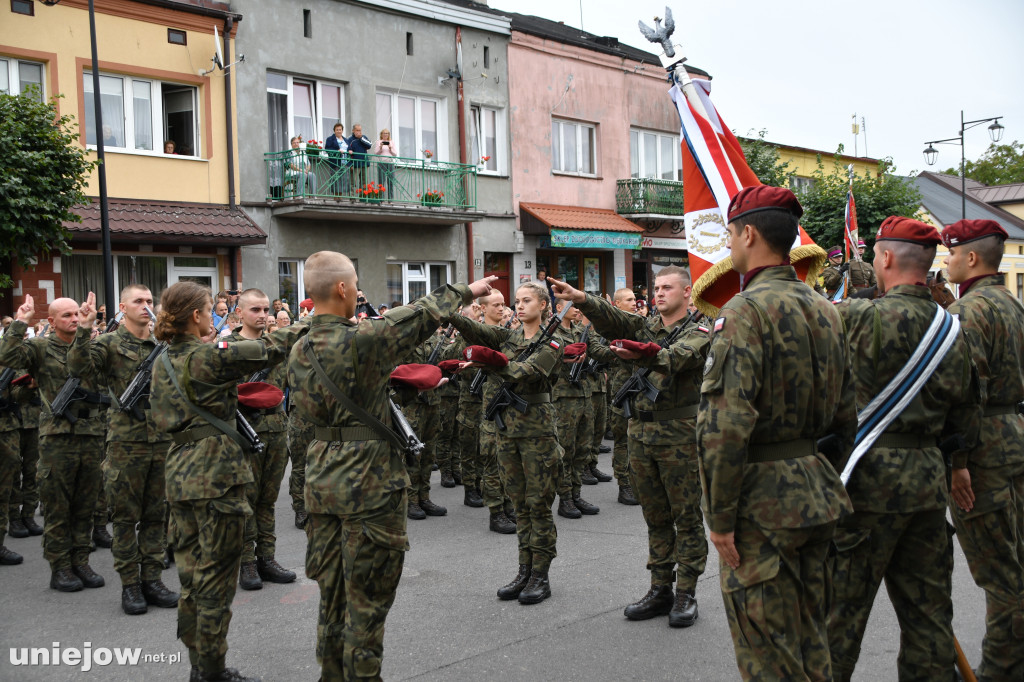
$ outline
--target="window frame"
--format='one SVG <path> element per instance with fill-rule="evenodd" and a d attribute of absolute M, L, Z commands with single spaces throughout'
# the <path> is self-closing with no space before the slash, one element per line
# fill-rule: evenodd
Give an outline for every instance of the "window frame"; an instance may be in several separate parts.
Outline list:
<path fill-rule="evenodd" d="M 494 128 L 495 148 L 494 157 L 488 162 L 481 164 L 479 159 L 487 155 L 481 147 L 481 154 L 473 160 L 477 166 L 479 175 L 502 176 L 507 175 L 507 151 L 506 144 L 507 136 L 506 109 L 483 104 L 470 104 L 470 149 L 472 154 L 473 141 L 482 139 L 486 141 L 486 119 L 485 112 L 493 112 L 495 116 Z M 493 168 L 490 167 L 493 162 Z"/>
<path fill-rule="evenodd" d="M 47 63 L 28 59 L 23 59 L 19 57 L 0 54 L 0 62 L 6 62 L 6 66 L 0 68 L 6 70 L 8 82 L 7 94 L 19 96 L 23 94 L 21 90 L 20 65 L 24 64 L 40 67 L 40 80 L 39 84 L 40 92 L 40 101 L 47 101 L 46 83 L 47 73 Z"/>
<path fill-rule="evenodd" d="M 408 261 L 386 260 L 385 281 L 389 300 L 385 303 L 389 306 L 395 301 L 388 278 L 387 269 L 391 266 L 399 264 L 402 268 L 402 287 L 401 304 L 405 305 L 417 299 L 409 296 L 409 282 L 424 283 L 425 294 L 432 291 L 431 284 L 432 267 L 444 267 L 445 283 L 452 283 L 452 262 L 446 261 L 412 260 Z M 410 265 L 423 266 L 423 276 L 410 277 Z"/>
<path fill-rule="evenodd" d="M 671 144 L 674 153 L 672 161 L 672 181 L 682 182 L 681 143 L 679 133 L 671 133 L 650 129 L 630 127 L 630 177 L 634 179 L 653 179 L 664 180 L 663 173 L 667 169 L 664 164 L 663 141 L 668 140 Z M 645 146 L 642 142 L 644 135 L 654 135 L 656 156 L 655 163 L 656 171 L 654 176 L 645 176 L 646 155 Z M 635 152 L 637 163 L 637 169 L 634 173 L 632 165 Z"/>
<path fill-rule="evenodd" d="M 559 167 L 555 167 L 555 157 L 554 150 L 556 142 L 554 138 L 554 130 L 552 130 L 552 150 L 551 165 L 552 173 L 582 177 L 595 178 L 599 177 L 598 166 L 598 129 L 596 124 L 570 119 L 551 117 L 552 126 L 558 123 L 558 155 Z M 565 139 L 564 130 L 565 126 L 573 126 L 576 131 L 575 138 L 576 170 L 565 170 Z M 591 171 L 587 172 L 581 171 L 583 156 L 582 133 L 585 129 L 592 132 L 592 139 L 590 159 Z"/>
<path fill-rule="evenodd" d="M 296 82 L 312 85 L 313 91 L 312 114 L 313 128 L 312 138 L 322 142 L 333 133 L 333 126 L 338 120 L 331 122 L 332 129 L 328 131 L 320 130 L 323 119 L 323 105 L 324 101 L 323 86 L 329 86 L 338 88 L 340 95 L 339 109 L 340 113 L 340 120 L 344 123 L 347 102 L 346 83 L 332 80 L 298 76 L 270 69 L 266 72 L 268 76 L 272 74 L 286 78 L 286 86 L 285 90 L 271 87 L 268 82 L 265 86 L 265 92 L 286 96 L 286 107 L 287 127 L 285 141 L 298 134 L 295 123 L 295 109 L 294 86 Z M 350 126 L 346 124 L 346 131 L 351 135 Z M 281 149 L 274 149 L 269 152 L 284 151 Z M 269 126 L 269 110 L 267 116 Z"/>
<path fill-rule="evenodd" d="M 376 128 L 370 138 L 375 139 L 381 128 L 388 128 L 391 132 L 391 141 L 401 149 L 401 128 L 394 123 L 399 120 L 398 99 L 402 97 L 414 100 L 414 112 L 415 116 L 414 131 L 415 139 L 415 157 L 401 157 L 443 162 L 448 162 L 447 98 L 430 95 L 421 95 L 382 88 L 377 88 L 375 92 L 375 118 Z M 427 160 L 423 153 L 426 148 L 423 143 L 422 110 L 422 102 L 433 102 L 436 108 L 436 130 L 437 142 L 431 158 Z M 376 99 L 381 96 L 390 98 L 390 122 L 384 126 L 376 117 L 377 108 Z M 368 133 L 364 125 L 364 134 Z"/>
<path fill-rule="evenodd" d="M 35 16 L 34 11 L 35 3 L 31 0 L 11 0 L 10 6 L 11 8 L 11 13 L 26 16 Z M 18 1 L 23 2 L 27 11 L 19 11 L 16 7 Z"/>

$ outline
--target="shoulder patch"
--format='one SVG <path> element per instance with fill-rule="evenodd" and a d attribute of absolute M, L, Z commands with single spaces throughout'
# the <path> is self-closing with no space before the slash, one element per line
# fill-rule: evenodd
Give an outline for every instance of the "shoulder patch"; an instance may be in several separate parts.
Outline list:
<path fill-rule="evenodd" d="M 714 351 L 709 352 L 709 353 L 704 366 L 703 374 L 706 375 L 710 372 L 714 365 L 715 360 Z"/>
<path fill-rule="evenodd" d="M 229 347 L 229 343 L 226 341 L 218 341 L 217 344 L 217 348 L 222 349 L 226 349 Z"/>
<path fill-rule="evenodd" d="M 697 328 L 698 330 L 706 334 L 710 333 L 710 329 L 703 325 L 699 325 L 698 323 Z"/>
<path fill-rule="evenodd" d="M 721 317 L 715 320 L 713 327 L 713 331 L 716 333 L 722 330 L 727 318 Z"/>
<path fill-rule="evenodd" d="M 553 339 L 549 341 L 549 345 L 556 350 L 560 348 L 560 346 L 559 342 Z"/>

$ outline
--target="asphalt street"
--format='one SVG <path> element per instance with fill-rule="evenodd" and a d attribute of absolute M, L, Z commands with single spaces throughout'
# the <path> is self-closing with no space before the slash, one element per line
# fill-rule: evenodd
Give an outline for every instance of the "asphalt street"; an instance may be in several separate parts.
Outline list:
<path fill-rule="evenodd" d="M 446 517 L 408 522 L 411 544 L 397 598 L 388 618 L 382 676 L 389 680 L 738 680 L 730 637 L 719 589 L 718 559 L 713 547 L 697 592 L 701 618 L 689 629 L 670 629 L 665 617 L 642 622 L 628 622 L 621 613 L 624 606 L 642 596 L 650 585 L 646 561 L 646 531 L 640 508 L 618 505 L 615 482 L 584 487 L 584 498 L 600 506 L 600 514 L 573 521 L 557 517 L 558 553 L 550 572 L 553 597 L 537 606 L 498 601 L 494 591 L 513 577 L 517 566 L 515 536 L 489 532 L 487 510 L 464 507 L 462 488 L 442 489 L 434 472 L 432 499 L 450 510 Z M 6 539 L 7 546 L 25 556 L 24 565 L 0 568 L 0 681 L 67 680 L 156 681 L 189 679 L 186 649 L 175 639 L 176 611 L 151 608 L 146 615 L 128 617 L 120 610 L 120 587 L 109 549 L 94 552 L 91 565 L 107 580 L 107 587 L 68 594 L 49 589 L 49 567 L 43 559 L 39 538 Z M 277 503 L 277 560 L 300 575 L 295 584 L 266 584 L 261 591 L 236 593 L 229 639 L 228 665 L 268 681 L 316 680 L 315 639 L 319 591 L 316 583 L 304 577 L 305 533 L 295 528 L 285 483 Z M 854 680 L 894 680 L 900 629 L 884 588 L 877 597 Z M 979 662 L 985 610 L 983 592 L 974 585 L 958 545 L 954 578 L 955 632 L 973 666 Z M 16 665 L 22 647 L 58 649 L 71 662 L 76 649 L 94 665 Z M 141 650 L 138 664 L 118 664 L 116 648 Z M 174 566 L 162 575 L 168 586 L 176 590 L 179 584 Z M 601 455 L 600 469 L 611 472 L 610 455 Z"/>

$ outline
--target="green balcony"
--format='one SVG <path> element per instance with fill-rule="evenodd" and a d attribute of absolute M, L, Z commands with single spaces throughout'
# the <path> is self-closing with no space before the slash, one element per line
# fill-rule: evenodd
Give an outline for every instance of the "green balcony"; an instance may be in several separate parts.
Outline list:
<path fill-rule="evenodd" d="M 638 216 L 648 215 L 653 216 L 684 216 L 683 182 L 649 178 L 631 178 L 617 180 L 616 193 L 616 209 L 619 214 Z"/>

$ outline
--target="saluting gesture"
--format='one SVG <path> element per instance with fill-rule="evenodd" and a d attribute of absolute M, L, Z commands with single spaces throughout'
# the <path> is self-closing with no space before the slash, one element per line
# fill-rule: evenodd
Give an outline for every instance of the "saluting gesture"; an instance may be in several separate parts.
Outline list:
<path fill-rule="evenodd" d="M 97 314 L 96 299 L 94 292 L 90 291 L 85 302 L 80 305 L 79 312 L 80 323 L 84 326 L 91 327 L 95 322 Z"/>
<path fill-rule="evenodd" d="M 35 306 L 33 297 L 26 293 L 24 302 L 18 309 L 16 313 L 16 317 L 19 321 L 23 321 L 27 325 L 31 326 L 35 313 Z"/>

